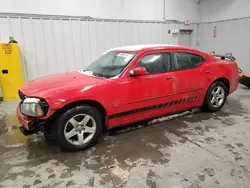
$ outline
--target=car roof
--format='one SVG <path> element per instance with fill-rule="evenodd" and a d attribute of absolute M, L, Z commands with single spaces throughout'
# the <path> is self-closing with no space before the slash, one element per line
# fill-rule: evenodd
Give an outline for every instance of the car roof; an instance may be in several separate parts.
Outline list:
<path fill-rule="evenodd" d="M 144 50 L 148 50 L 148 51 L 160 49 L 182 49 L 180 50 L 190 49 L 190 48 L 182 46 L 176 45 L 160 44 L 146 44 L 142 45 L 138 45 L 124 46 L 111 49 L 108 51 L 121 51 L 138 52 Z"/>

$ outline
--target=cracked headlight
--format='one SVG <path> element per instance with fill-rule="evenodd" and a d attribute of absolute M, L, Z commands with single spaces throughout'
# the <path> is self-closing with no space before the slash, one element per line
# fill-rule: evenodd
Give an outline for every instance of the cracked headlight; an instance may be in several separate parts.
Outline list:
<path fill-rule="evenodd" d="M 40 99 L 34 98 L 26 98 L 21 105 L 21 112 L 26 115 L 34 117 L 40 117 L 44 115 L 44 112 L 40 104 L 39 105 Z"/>

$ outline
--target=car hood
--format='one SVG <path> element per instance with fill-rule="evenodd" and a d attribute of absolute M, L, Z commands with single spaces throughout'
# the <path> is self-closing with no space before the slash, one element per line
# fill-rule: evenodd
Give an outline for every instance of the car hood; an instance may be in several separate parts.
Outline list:
<path fill-rule="evenodd" d="M 57 74 L 56 74 L 35 79 L 27 83 L 22 87 L 20 89 L 23 94 L 27 96 L 38 97 L 45 98 L 55 94 L 56 93 L 58 93 L 72 90 L 73 89 L 83 89 L 88 86 L 94 86 L 96 85 L 105 83 L 106 79 L 92 76 L 88 75 L 86 75 L 77 71 L 73 72 Z"/>

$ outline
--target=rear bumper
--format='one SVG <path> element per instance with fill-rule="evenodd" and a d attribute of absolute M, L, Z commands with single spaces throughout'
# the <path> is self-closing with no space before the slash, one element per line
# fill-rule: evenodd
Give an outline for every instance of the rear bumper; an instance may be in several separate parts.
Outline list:
<path fill-rule="evenodd" d="M 230 94 L 237 90 L 239 83 L 240 78 L 238 74 L 237 76 L 236 76 L 232 78 L 231 77 L 230 85 L 230 89 L 229 94 Z"/>

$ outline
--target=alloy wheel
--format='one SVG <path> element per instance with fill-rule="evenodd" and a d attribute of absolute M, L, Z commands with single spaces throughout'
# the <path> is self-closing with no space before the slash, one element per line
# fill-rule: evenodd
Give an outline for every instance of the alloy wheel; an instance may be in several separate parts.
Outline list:
<path fill-rule="evenodd" d="M 66 124 L 64 130 L 64 136 L 67 141 L 71 144 L 78 146 L 80 146 L 88 143 L 94 136 L 96 132 L 96 123 L 93 117 L 87 114 L 78 114 L 71 118 Z"/>
<path fill-rule="evenodd" d="M 216 108 L 220 107 L 223 103 L 225 99 L 225 90 L 222 88 L 224 87 L 218 86 L 214 88 L 211 94 L 211 105 Z"/>

